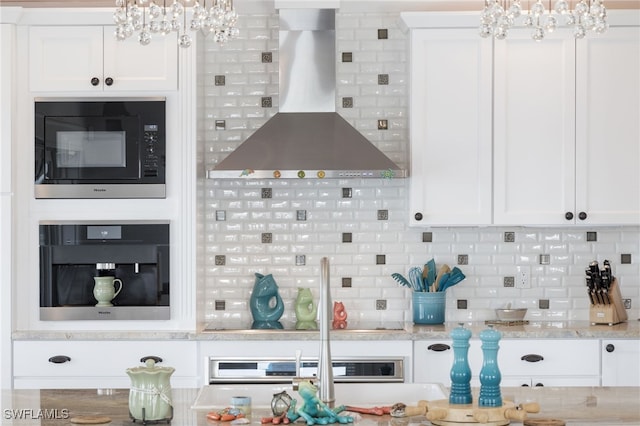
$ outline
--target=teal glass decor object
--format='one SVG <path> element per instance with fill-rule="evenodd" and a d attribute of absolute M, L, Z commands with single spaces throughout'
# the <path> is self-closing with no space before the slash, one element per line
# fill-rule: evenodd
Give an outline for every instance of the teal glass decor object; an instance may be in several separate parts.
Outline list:
<path fill-rule="evenodd" d="M 280 321 L 253 321 L 251 327 L 251 329 L 282 329 L 284 328 Z"/>
<path fill-rule="evenodd" d="M 480 407 L 498 407 L 502 406 L 502 400 L 500 388 L 501 374 L 497 362 L 497 354 L 499 347 L 499 341 L 501 337 L 501 333 L 494 329 L 490 324 L 489 328 L 482 331 L 479 336 L 482 342 L 483 360 L 483 364 L 480 374 L 480 381 L 481 385 L 478 403 Z"/>
<path fill-rule="evenodd" d="M 278 292 L 278 287 L 272 275 L 263 275 L 255 273 L 256 278 L 253 290 L 250 299 L 250 308 L 254 321 L 258 323 L 267 323 L 272 324 L 278 322 L 284 311 L 284 303 Z"/>
<path fill-rule="evenodd" d="M 451 382 L 451 389 L 449 399 L 449 404 L 472 404 L 472 396 L 470 384 L 471 376 L 471 370 L 468 361 L 469 340 L 471 336 L 471 331 L 464 328 L 464 324 L 460 323 L 459 327 L 455 328 L 450 334 L 453 341 L 454 361 L 450 374 Z"/>

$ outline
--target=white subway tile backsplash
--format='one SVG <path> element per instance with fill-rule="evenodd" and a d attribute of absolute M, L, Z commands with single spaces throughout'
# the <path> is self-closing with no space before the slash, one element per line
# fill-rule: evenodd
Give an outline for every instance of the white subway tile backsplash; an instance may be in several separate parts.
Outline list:
<path fill-rule="evenodd" d="M 256 273 L 273 274 L 286 305 L 284 319 L 294 319 L 293 306 L 298 287 L 310 287 L 317 300 L 320 257 L 330 256 L 332 299 L 344 302 L 351 321 L 366 320 L 411 321 L 411 291 L 395 282 L 390 273 L 399 272 L 406 276 L 410 266 L 421 266 L 433 257 L 439 265 L 458 266 L 468 278 L 447 291 L 447 321 L 494 319 L 493 309 L 507 305 L 529 308 L 528 319 L 561 320 L 586 320 L 590 316 L 583 272 L 590 261 L 609 259 L 621 286 L 623 297 L 632 299 L 632 318 L 640 313 L 640 276 L 637 264 L 640 254 L 640 228 L 566 228 L 481 227 L 420 229 L 407 227 L 409 179 L 269 180 L 237 180 L 206 180 L 202 182 L 200 223 L 202 259 L 199 290 L 206 298 L 197 317 L 205 321 L 252 320 L 248 304 Z M 336 107 L 340 114 L 401 167 L 408 168 L 408 35 L 398 27 L 398 15 L 337 13 L 336 75 Z M 278 18 L 276 14 L 261 16 L 240 16 L 241 37 L 221 47 L 204 40 L 203 57 L 199 58 L 198 105 L 202 109 L 198 126 L 201 157 L 197 162 L 210 169 L 278 111 Z M 531 265 L 530 290 L 504 286 L 504 277 L 515 276 L 517 265 Z M 272 108 L 262 108 L 261 97 L 272 96 Z M 352 97 L 353 108 L 342 108 L 342 97 Z M 352 52 L 354 62 L 341 62 L 342 52 Z M 262 52 L 272 52 L 272 63 L 262 63 Z M 225 75 L 225 86 L 215 86 L 215 75 Z M 263 187 L 272 189 L 272 198 L 261 199 Z M 388 130 L 378 130 L 378 119 L 388 120 Z M 621 254 L 631 254 L 632 264 L 621 264 Z M 389 84 L 378 84 L 378 74 L 387 74 Z M 378 39 L 378 29 L 387 29 L 388 39 Z M 225 129 L 216 130 L 215 120 L 225 120 Z M 458 265 L 458 255 L 467 255 L 468 264 Z M 587 232 L 596 232 L 597 240 L 587 242 Z M 549 255 L 549 264 L 540 265 L 540 255 Z M 457 300 L 467 300 L 467 309 L 458 309 Z M 343 188 L 351 188 L 351 198 L 342 198 Z M 549 309 L 540 309 L 540 300 L 549 300 Z M 263 243 L 263 233 L 271 233 L 271 243 Z M 376 301 L 384 301 L 387 309 L 376 309 Z M 351 279 L 351 287 L 342 287 L 343 278 Z M 343 242 L 343 233 L 351 233 L 351 242 Z M 216 310 L 216 301 L 224 301 L 224 310 Z M 429 232 L 432 240 L 423 243 L 423 233 Z M 217 211 L 225 211 L 224 220 L 217 220 Z M 388 210 L 384 220 L 378 218 L 381 209 Z M 224 257 L 224 265 L 215 264 Z"/>

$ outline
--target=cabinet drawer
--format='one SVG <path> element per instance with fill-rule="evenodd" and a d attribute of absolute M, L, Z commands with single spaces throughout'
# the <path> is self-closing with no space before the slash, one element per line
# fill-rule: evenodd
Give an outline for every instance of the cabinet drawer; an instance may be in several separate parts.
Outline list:
<path fill-rule="evenodd" d="M 71 342 L 49 341 L 15 341 L 14 346 L 14 377 L 59 377 L 82 376 L 105 377 L 127 377 L 126 368 L 142 366 L 140 359 L 145 356 L 154 355 L 163 359 L 161 366 L 169 366 L 175 368 L 174 377 L 196 376 L 196 342 L 169 342 L 145 341 L 141 342 L 113 341 L 75 341 Z M 48 360 L 53 357 L 68 357 L 68 361 L 56 363 Z"/>
<path fill-rule="evenodd" d="M 599 376 L 599 345 L 597 340 L 563 340 L 547 339 L 545 340 L 504 340 L 500 342 L 500 350 L 498 354 L 498 363 L 503 376 L 527 376 L 531 377 L 546 376 Z"/>
<path fill-rule="evenodd" d="M 453 349 L 451 345 L 451 341 L 416 341 L 414 349 L 414 382 L 421 383 L 441 383 L 448 386 L 450 383 L 450 372 L 453 362 Z"/>
<path fill-rule="evenodd" d="M 518 387 L 522 386 L 533 387 L 581 387 L 600 386 L 600 380 L 599 376 L 559 376 L 557 377 L 508 377 L 500 382 L 502 387 Z"/>

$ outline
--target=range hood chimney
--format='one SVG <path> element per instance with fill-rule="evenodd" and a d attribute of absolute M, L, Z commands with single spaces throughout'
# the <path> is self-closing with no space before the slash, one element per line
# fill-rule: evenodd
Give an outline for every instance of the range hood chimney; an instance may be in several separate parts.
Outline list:
<path fill-rule="evenodd" d="M 213 169 L 207 172 L 207 178 L 383 178 L 406 177 L 406 172 L 400 168 L 336 112 L 335 10 L 331 9 L 280 9 L 279 56 L 279 111 L 252 135 Z"/>

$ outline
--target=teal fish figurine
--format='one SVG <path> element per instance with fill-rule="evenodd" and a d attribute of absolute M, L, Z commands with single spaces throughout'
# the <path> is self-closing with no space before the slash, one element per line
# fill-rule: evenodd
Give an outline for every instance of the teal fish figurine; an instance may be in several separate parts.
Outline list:
<path fill-rule="evenodd" d="M 277 322 L 283 314 L 284 310 L 284 303 L 278 292 L 278 287 L 272 275 L 263 275 L 255 273 L 256 279 L 250 299 L 250 309 L 255 322 Z M 275 303 L 271 302 L 275 299 Z"/>

